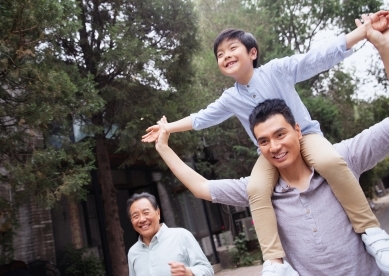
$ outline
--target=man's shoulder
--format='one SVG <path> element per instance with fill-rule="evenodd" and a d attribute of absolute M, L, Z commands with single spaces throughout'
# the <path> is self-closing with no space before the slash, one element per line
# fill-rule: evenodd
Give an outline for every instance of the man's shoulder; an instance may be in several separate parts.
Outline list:
<path fill-rule="evenodd" d="M 137 253 L 139 253 L 139 252 L 142 248 L 142 244 L 138 239 L 135 244 L 131 246 L 128 252 L 129 256 L 131 254 L 133 255 Z"/>
<path fill-rule="evenodd" d="M 188 234 L 192 235 L 192 233 L 186 229 L 181 227 L 167 227 L 166 229 L 166 233 L 173 234 Z"/>

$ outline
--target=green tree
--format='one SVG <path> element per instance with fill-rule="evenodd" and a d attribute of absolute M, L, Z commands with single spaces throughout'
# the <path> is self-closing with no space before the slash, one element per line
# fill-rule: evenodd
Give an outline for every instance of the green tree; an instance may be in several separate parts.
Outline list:
<path fill-rule="evenodd" d="M 19 1 L 5 0 L 0 3 L 1 26 L 0 31 L 0 136 L 1 182 L 11 186 L 13 194 L 12 204 L 2 197 L 2 206 L 8 206 L 5 210 L 14 218 L 13 212 L 28 198 L 50 207 L 63 195 L 80 198 L 85 194 L 81 187 L 89 182 L 89 172 L 93 166 L 94 160 L 91 144 L 87 142 L 77 144 L 71 143 L 72 120 L 95 111 L 101 103 L 91 81 L 84 81 L 83 86 L 83 93 L 79 93 L 78 88 L 69 75 L 70 68 L 65 68 L 56 62 L 52 52 L 45 46 L 53 36 L 52 30 L 56 29 L 59 33 L 66 33 L 78 29 L 74 22 L 63 23 L 68 16 L 76 11 L 72 1 L 38 0 L 23 0 Z M 11 256 L 3 249 L 1 262 L 7 262 Z"/>
<path fill-rule="evenodd" d="M 193 51 L 197 48 L 196 33 L 196 22 L 191 2 L 180 0 L 144 0 L 116 1 L 78 0 L 74 2 L 80 11 L 67 18 L 66 22 L 79 21 L 81 25 L 77 32 L 57 33 L 50 46 L 55 52 L 59 62 L 77 68 L 73 78 L 83 80 L 78 83 L 80 92 L 83 81 L 93 80 L 98 93 L 104 100 L 104 108 L 80 119 L 79 124 L 83 126 L 82 131 L 92 136 L 95 143 L 99 184 L 102 190 L 110 254 L 114 275 L 128 275 L 128 267 L 124 250 L 123 233 L 119 222 L 116 192 L 112 181 L 109 151 L 124 150 L 129 153 L 128 163 L 139 162 L 155 162 L 152 157 L 156 155 L 152 145 L 141 146 L 140 138 L 147 126 L 154 124 L 163 114 L 168 115 L 174 112 L 179 113 L 182 107 L 170 102 L 179 98 L 178 94 L 189 87 L 192 73 L 190 63 Z M 188 134 L 183 140 L 191 138 Z"/>
<path fill-rule="evenodd" d="M 202 39 L 201 50 L 195 59 L 197 86 L 191 91 L 197 95 L 196 101 L 192 101 L 191 110 L 196 111 L 205 106 L 219 97 L 224 89 L 232 85 L 233 80 L 223 77 L 217 67 L 212 47 L 213 40 L 219 32 L 226 28 L 231 27 L 239 28 L 252 33 L 257 38 L 260 48 L 259 59 L 261 64 L 273 59 L 293 54 L 304 53 L 310 49 L 318 33 L 324 30 L 333 29 L 339 31 L 348 31 L 354 28 L 354 20 L 363 12 L 373 12 L 378 10 L 383 2 L 374 0 L 356 4 L 340 1 L 300 1 L 280 0 L 240 1 L 226 0 L 220 1 L 198 0 L 195 5 L 200 17 L 199 23 L 200 37 Z M 350 137 L 373 122 L 373 116 L 368 103 L 355 100 L 354 93 L 359 83 L 353 76 L 346 72 L 342 66 L 338 67 L 298 84 L 296 88 L 311 114 L 313 119 L 320 121 L 322 130 L 328 139 L 334 142 Z M 256 157 L 255 148 L 236 119 L 232 118 L 216 127 L 205 130 L 201 133 L 213 151 L 219 162 L 214 167 L 218 177 L 238 177 L 249 174 Z"/>

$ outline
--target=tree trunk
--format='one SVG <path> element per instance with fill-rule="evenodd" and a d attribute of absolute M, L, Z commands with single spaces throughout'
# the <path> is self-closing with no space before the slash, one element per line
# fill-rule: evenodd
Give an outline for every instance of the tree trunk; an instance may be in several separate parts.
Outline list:
<path fill-rule="evenodd" d="M 128 266 L 125 251 L 123 236 L 123 231 L 120 224 L 116 196 L 116 189 L 114 188 L 111 174 L 110 163 L 105 137 L 99 134 L 95 136 L 96 140 L 96 151 L 98 167 L 99 183 L 101 185 L 103 202 L 104 206 L 106 225 L 107 236 L 109 247 L 109 251 L 112 262 L 113 272 L 115 276 L 124 276 L 129 275 Z"/>

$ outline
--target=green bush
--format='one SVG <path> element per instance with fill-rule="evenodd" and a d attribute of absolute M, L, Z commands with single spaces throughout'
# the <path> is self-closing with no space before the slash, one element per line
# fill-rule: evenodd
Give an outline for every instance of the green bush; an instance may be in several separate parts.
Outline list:
<path fill-rule="evenodd" d="M 76 249 L 71 245 L 67 245 L 69 246 L 65 247 L 64 254 L 62 261 L 60 264 L 61 269 L 65 276 L 105 276 L 105 271 L 104 266 L 102 260 L 92 254 L 86 254 L 87 248 Z"/>
<path fill-rule="evenodd" d="M 235 264 L 237 267 L 242 266 L 249 266 L 253 264 L 254 260 L 248 252 L 247 247 L 247 240 L 244 233 L 239 233 L 237 237 L 235 237 L 234 244 L 235 244 L 235 248 L 231 249 L 232 259 L 232 260 Z"/>

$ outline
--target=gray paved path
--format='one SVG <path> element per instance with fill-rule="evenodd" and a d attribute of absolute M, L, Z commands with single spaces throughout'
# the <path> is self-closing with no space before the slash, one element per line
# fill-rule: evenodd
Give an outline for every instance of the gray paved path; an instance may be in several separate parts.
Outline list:
<path fill-rule="evenodd" d="M 219 272 L 215 273 L 216 276 L 260 276 L 261 274 L 262 269 L 262 265 L 253 265 L 255 266 L 243 267 L 242 267 L 234 269 L 225 269 Z"/>

